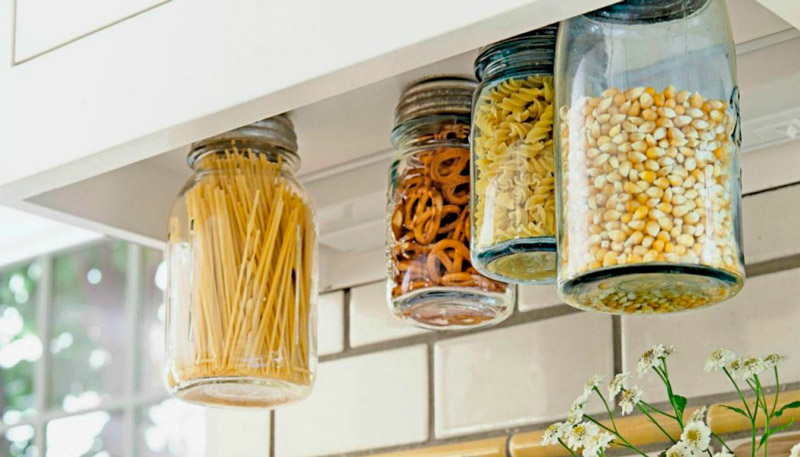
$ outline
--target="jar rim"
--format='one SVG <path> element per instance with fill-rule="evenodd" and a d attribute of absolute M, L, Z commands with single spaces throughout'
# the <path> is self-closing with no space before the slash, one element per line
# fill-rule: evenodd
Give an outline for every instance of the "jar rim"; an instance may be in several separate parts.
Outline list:
<path fill-rule="evenodd" d="M 480 48 L 479 54 L 474 63 L 475 75 L 478 80 L 482 81 L 504 69 L 518 69 L 526 67 L 543 71 L 552 71 L 554 66 L 556 40 L 560 24 L 556 23 L 499 41 Z"/>
<path fill-rule="evenodd" d="M 624 1 L 584 14 L 585 17 L 602 22 L 624 24 L 642 24 L 666 22 L 687 18 L 710 4 L 710 0 L 622 0 Z"/>
<path fill-rule="evenodd" d="M 215 146 L 221 143 L 242 142 L 274 147 L 280 150 L 291 162 L 299 164 L 300 160 L 297 152 L 298 148 L 296 135 L 293 124 L 286 114 L 282 114 L 268 118 L 192 143 L 190 152 L 187 156 L 187 164 L 193 168 L 199 159 L 209 153 L 216 151 Z"/>

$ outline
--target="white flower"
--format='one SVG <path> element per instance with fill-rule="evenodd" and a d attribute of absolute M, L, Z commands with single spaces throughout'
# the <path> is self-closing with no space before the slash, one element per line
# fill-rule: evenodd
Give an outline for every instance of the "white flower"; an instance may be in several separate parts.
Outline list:
<path fill-rule="evenodd" d="M 602 376 L 596 374 L 589 379 L 585 384 L 583 394 L 581 398 L 585 397 L 585 402 L 589 398 L 594 389 L 598 387 L 603 383 L 604 379 Z"/>
<path fill-rule="evenodd" d="M 686 425 L 681 436 L 681 442 L 685 443 L 690 449 L 702 452 L 707 450 L 711 439 L 711 430 L 703 422 L 695 421 Z"/>
<path fill-rule="evenodd" d="M 630 414 L 633 410 L 636 405 L 640 402 L 643 393 L 641 389 L 637 386 L 633 386 L 633 387 L 623 390 L 622 396 L 619 403 L 622 415 Z"/>
<path fill-rule="evenodd" d="M 790 457 L 800 457 L 800 443 L 796 444 L 791 448 L 790 454 Z"/>
<path fill-rule="evenodd" d="M 705 422 L 706 415 L 708 410 L 707 406 L 703 406 L 692 413 L 691 417 L 689 422 Z"/>
<path fill-rule="evenodd" d="M 694 453 L 687 445 L 682 442 L 678 442 L 667 450 L 664 457 L 693 457 Z"/>
<path fill-rule="evenodd" d="M 617 396 L 623 389 L 627 388 L 627 383 L 630 373 L 626 372 L 615 375 L 611 381 L 608 386 L 608 394 L 611 399 Z"/>
<path fill-rule="evenodd" d="M 572 428 L 567 435 L 567 443 L 569 448 L 576 450 L 584 446 L 584 444 L 599 432 L 599 428 L 596 424 L 589 422 L 582 422 L 572 427 Z"/>
<path fill-rule="evenodd" d="M 717 349 L 712 352 L 706 361 L 704 369 L 707 372 L 720 370 L 721 369 L 736 358 L 736 354 L 732 351 L 725 349 Z"/>
<path fill-rule="evenodd" d="M 558 444 L 560 439 L 564 437 L 569 431 L 569 425 L 561 422 L 556 422 L 558 423 L 551 424 L 545 431 L 542 439 L 541 444 L 546 446 L 547 445 Z"/>
<path fill-rule="evenodd" d="M 676 352 L 673 346 L 666 346 L 662 344 L 658 344 L 647 350 L 640 358 L 637 367 L 637 372 L 640 378 L 647 374 L 651 369 L 659 364 L 660 360 Z"/>
<path fill-rule="evenodd" d="M 765 367 L 768 369 L 772 368 L 776 366 L 781 362 L 787 359 L 787 356 L 782 354 L 774 353 L 769 355 L 764 358 Z"/>
<path fill-rule="evenodd" d="M 568 412 L 566 422 L 570 425 L 575 425 L 582 421 L 584 412 L 585 403 L 581 401 L 580 396 L 571 406 Z"/>
<path fill-rule="evenodd" d="M 600 451 L 605 451 L 613 440 L 613 435 L 602 430 L 590 438 L 584 441 L 584 445 L 582 453 L 583 457 L 595 457 L 599 455 Z"/>
<path fill-rule="evenodd" d="M 730 366 L 731 372 L 734 378 L 741 380 L 747 380 L 764 371 L 767 367 L 763 359 L 755 357 L 749 357 L 745 358 L 739 358 L 733 361 Z"/>

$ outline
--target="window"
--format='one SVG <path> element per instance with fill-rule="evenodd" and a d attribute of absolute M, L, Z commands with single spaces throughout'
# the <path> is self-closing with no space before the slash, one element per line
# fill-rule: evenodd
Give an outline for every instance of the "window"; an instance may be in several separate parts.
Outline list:
<path fill-rule="evenodd" d="M 0 457 L 22 456 L 71 457 L 175 457 L 203 455 L 205 438 L 203 409 L 168 397 L 162 383 L 165 270 L 160 251 L 123 242 L 106 239 L 10 266 L 0 268 Z"/>

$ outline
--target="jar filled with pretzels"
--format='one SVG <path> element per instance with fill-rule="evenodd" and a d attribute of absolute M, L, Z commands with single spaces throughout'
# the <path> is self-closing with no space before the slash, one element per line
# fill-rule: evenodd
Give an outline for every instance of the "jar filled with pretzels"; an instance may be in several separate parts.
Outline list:
<path fill-rule="evenodd" d="M 471 247 L 475 267 L 490 278 L 520 284 L 541 284 L 554 282 L 556 269 L 555 165 L 553 131 L 554 78 L 553 67 L 557 26 L 553 25 L 490 45 L 481 51 L 475 63 L 476 76 L 482 82 L 474 97 L 472 137 L 471 141 L 473 162 L 471 212 L 472 218 Z"/>
<path fill-rule="evenodd" d="M 392 139 L 397 154 L 391 166 L 389 180 L 387 218 L 388 300 L 393 313 L 400 318 L 420 327 L 434 329 L 474 328 L 498 323 L 511 314 L 515 301 L 515 288 L 482 275 L 472 266 L 469 247 L 470 231 L 470 158 L 468 142 L 472 96 L 476 83 L 468 78 L 450 76 L 430 77 L 411 85 L 405 90 L 397 107 Z"/>

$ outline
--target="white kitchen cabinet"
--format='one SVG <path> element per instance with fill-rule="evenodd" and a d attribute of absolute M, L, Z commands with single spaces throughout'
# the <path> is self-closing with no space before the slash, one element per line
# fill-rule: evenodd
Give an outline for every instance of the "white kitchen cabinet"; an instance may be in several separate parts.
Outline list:
<path fill-rule="evenodd" d="M 92 11 L 93 0 L 77 2 L 84 6 L 40 41 L 30 38 L 59 11 L 47 0 L 17 0 L 16 12 L 12 2 L 0 2 L 0 116 L 0 202 L 152 246 L 160 246 L 165 237 L 168 206 L 190 172 L 184 161 L 190 142 L 288 110 L 297 127 L 303 164 L 299 173 L 318 206 L 324 252 L 340 261 L 383 245 L 384 201 L 394 105 L 404 84 L 425 75 L 448 72 L 471 74 L 476 50 L 482 45 L 609 4 L 614 0 L 540 0 L 371 2 L 366 0 L 327 2 L 305 0 L 216 2 L 196 0 L 109 2 L 111 11 Z M 742 157 L 745 193 L 800 181 L 800 32 L 779 16 L 780 0 L 728 0 L 737 44 L 745 152 Z"/>

